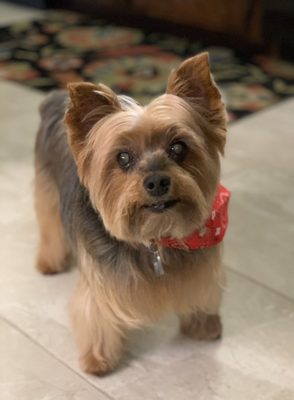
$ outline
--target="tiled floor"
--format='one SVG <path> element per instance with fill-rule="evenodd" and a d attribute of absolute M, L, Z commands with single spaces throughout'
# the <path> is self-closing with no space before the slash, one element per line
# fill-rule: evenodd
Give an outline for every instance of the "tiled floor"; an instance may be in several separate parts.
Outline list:
<path fill-rule="evenodd" d="M 225 330 L 223 340 L 213 344 L 195 343 L 178 336 L 176 319 L 171 317 L 153 329 L 134 335 L 129 346 L 129 355 L 119 372 L 102 379 L 83 374 L 77 366 L 77 354 L 69 327 L 67 313 L 67 303 L 77 278 L 77 271 L 53 277 L 42 277 L 34 270 L 34 262 L 37 234 L 32 204 L 32 150 L 38 119 L 37 107 L 44 95 L 13 84 L 0 81 L 0 217 L 1 252 L 0 277 L 0 400 L 76 399 L 157 400 L 294 400 L 294 394 L 294 130 L 293 99 L 231 125 L 224 168 L 223 181 L 233 192 L 230 210 L 231 221 L 226 243 L 225 263 L 227 267 L 228 283 L 222 310 Z M 3 7 L 1 3 L 0 14 L 3 22 Z M 9 20 L 9 6 L 6 6 L 7 20 Z M 16 14 L 19 8 L 10 8 Z"/>
<path fill-rule="evenodd" d="M 28 20 L 42 17 L 44 11 L 40 10 L 31 8 L 19 5 L 11 4 L 11 3 L 0 0 L 0 24 L 3 25 L 8 25 L 8 24 L 20 21 Z"/>

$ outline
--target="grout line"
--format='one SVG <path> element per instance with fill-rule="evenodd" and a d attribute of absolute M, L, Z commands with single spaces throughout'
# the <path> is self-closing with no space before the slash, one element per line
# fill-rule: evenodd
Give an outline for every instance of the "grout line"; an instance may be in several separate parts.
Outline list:
<path fill-rule="evenodd" d="M 294 304 L 294 299 L 289 296 L 288 296 L 273 288 L 268 286 L 265 284 L 243 273 L 238 270 L 236 270 L 228 265 L 227 263 L 224 263 L 225 268 L 231 272 L 232 272 L 249 281 L 263 288 L 264 289 L 269 291 L 277 295 L 285 300 L 289 301 L 290 303 Z"/>
<path fill-rule="evenodd" d="M 40 348 L 57 361 L 61 364 L 67 369 L 71 371 L 77 376 L 87 383 L 87 384 L 95 389 L 99 393 L 103 395 L 108 399 L 111 400 L 115 400 L 115 398 L 110 395 L 106 392 L 100 388 L 96 386 L 90 381 L 89 381 L 82 375 L 74 369 L 64 361 L 58 358 L 54 353 L 50 351 L 32 337 L 27 333 L 20 328 L 19 326 L 12 322 L 2 315 L 0 315 L 0 319 L 1 319 L 10 326 L 15 329 L 24 336 L 37 346 Z"/>

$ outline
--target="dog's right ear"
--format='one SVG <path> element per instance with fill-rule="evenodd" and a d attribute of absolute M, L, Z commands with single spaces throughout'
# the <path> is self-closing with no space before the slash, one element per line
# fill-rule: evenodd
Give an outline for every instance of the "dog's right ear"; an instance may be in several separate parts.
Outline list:
<path fill-rule="evenodd" d="M 68 84 L 68 88 L 70 96 L 70 100 L 68 108 L 65 115 L 65 122 L 67 126 L 68 141 L 77 164 L 80 164 L 79 159 L 84 146 L 87 141 L 87 136 L 92 127 L 101 119 L 106 116 L 120 110 L 120 105 L 116 94 L 108 87 L 102 84 L 94 85 L 96 84 L 82 82 Z"/>
<path fill-rule="evenodd" d="M 207 113 L 207 117 L 214 128 L 211 133 L 211 137 L 218 147 L 220 152 L 223 154 L 226 138 L 226 115 L 224 106 L 220 92 L 215 83 L 210 71 L 209 58 L 208 53 L 204 52 L 188 59 L 181 63 L 177 69 L 172 71 L 169 77 L 167 87 L 167 93 L 175 95 L 183 99 L 190 104 L 193 109 L 197 104 L 203 106 Z"/>

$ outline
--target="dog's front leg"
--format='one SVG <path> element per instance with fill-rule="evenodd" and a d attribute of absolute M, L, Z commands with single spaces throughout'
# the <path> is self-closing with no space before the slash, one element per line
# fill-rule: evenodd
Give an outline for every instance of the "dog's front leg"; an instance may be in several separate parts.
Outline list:
<path fill-rule="evenodd" d="M 222 326 L 221 319 L 219 314 L 207 314 L 203 312 L 199 311 L 186 316 L 180 316 L 180 324 L 181 332 L 187 336 L 193 339 L 198 340 L 215 340 L 220 338 L 222 334 Z"/>
<path fill-rule="evenodd" d="M 101 376 L 111 372 L 118 364 L 122 355 L 123 341 L 123 330 L 111 319 L 111 315 L 106 316 L 107 312 L 107 306 L 103 304 L 103 299 L 98 298 L 94 288 L 89 285 L 87 279 L 82 275 L 70 305 L 72 321 L 75 334 L 80 353 L 80 364 L 82 369 L 86 372 L 95 374 Z"/>

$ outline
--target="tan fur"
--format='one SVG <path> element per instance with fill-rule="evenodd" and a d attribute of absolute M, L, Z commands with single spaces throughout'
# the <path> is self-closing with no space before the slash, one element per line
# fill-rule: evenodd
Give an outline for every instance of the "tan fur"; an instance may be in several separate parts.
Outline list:
<path fill-rule="evenodd" d="M 120 278 L 110 271 L 103 271 L 82 247 L 78 252 L 81 271 L 100 307 L 104 307 L 102 314 L 115 325 L 121 325 L 131 328 L 136 328 L 158 321 L 165 313 L 174 312 L 180 315 L 185 315 L 196 309 L 210 314 L 217 312 L 220 301 L 222 289 L 224 285 L 224 278 L 220 260 L 220 247 L 216 246 L 213 248 L 205 250 L 205 257 L 193 265 L 191 263 L 191 257 L 187 259 L 186 263 L 182 263 L 180 267 L 175 263 L 166 264 L 166 274 L 159 279 L 153 273 L 152 266 L 150 266 L 150 274 L 146 280 L 136 276 L 125 285 L 121 282 Z M 161 258 L 165 263 L 164 252 Z"/>
<path fill-rule="evenodd" d="M 116 367 L 120 360 L 122 350 L 123 330 L 108 317 L 109 312 L 107 303 L 99 301 L 101 296 L 97 296 L 97 287 L 89 282 L 88 278 L 82 274 L 71 302 L 71 316 L 77 343 L 80 351 L 80 363 L 81 367 L 85 372 L 94 373 L 98 375 L 103 375 Z"/>
<path fill-rule="evenodd" d="M 71 303 L 71 314 L 77 342 L 80 350 L 80 365 L 87 372 L 103 375 L 116 367 L 121 358 L 124 338 L 129 330 L 141 328 L 152 324 L 160 320 L 164 315 L 173 312 L 180 316 L 182 333 L 199 340 L 211 340 L 221 337 L 221 324 L 218 315 L 222 290 L 224 283 L 224 276 L 220 261 L 220 248 L 216 247 L 209 250 L 201 263 L 176 265 L 167 265 L 165 274 L 162 278 L 158 278 L 151 274 L 148 280 L 137 277 L 130 281 L 125 288 L 113 273 L 104 273 L 90 256 L 82 248 L 78 251 L 81 270 L 81 276 L 78 286 Z"/>
<path fill-rule="evenodd" d="M 182 63 L 179 68 L 171 73 L 166 94 L 157 98 L 146 107 L 141 107 L 130 99 L 118 96 L 110 89 L 100 84 L 79 83 L 70 85 L 70 102 L 65 118 L 69 145 L 76 164 L 77 172 L 81 183 L 86 188 L 93 208 L 99 213 L 104 227 L 111 237 L 128 244 L 123 252 L 116 255 L 118 264 L 126 268 L 125 277 L 114 268 L 100 263 L 89 251 L 83 235 L 77 232 L 77 259 L 81 273 L 80 280 L 71 302 L 71 314 L 75 333 L 80 352 L 80 363 L 83 370 L 100 375 L 107 373 L 117 367 L 123 352 L 123 344 L 129 330 L 140 328 L 158 321 L 167 313 L 174 312 L 180 317 L 182 333 L 195 338 L 212 340 L 221 336 L 221 323 L 218 315 L 224 281 L 224 275 L 221 264 L 221 245 L 193 252 L 173 253 L 158 247 L 166 273 L 161 277 L 155 276 L 148 249 L 151 240 L 157 240 L 165 236 L 181 238 L 202 227 L 209 215 L 220 176 L 219 153 L 223 153 L 225 143 L 226 121 L 224 107 L 218 90 L 210 74 L 207 54 L 201 54 Z M 64 268 L 67 249 L 59 214 L 58 192 L 43 173 L 36 172 L 36 208 L 41 231 L 41 242 L 38 267 L 43 272 L 58 272 Z M 176 206 L 160 214 L 151 213 L 148 209 L 153 200 L 144 188 L 142 182 L 152 171 L 159 171 L 171 178 L 171 187 L 164 200 L 177 199 Z M 187 156 L 179 165 L 169 157 L 168 148 L 177 141 L 184 141 L 188 148 Z M 118 166 L 117 155 L 126 149 L 133 154 L 137 166 L 129 171 L 124 171 Z M 141 253 L 142 266 L 135 258 L 128 257 L 128 246 Z M 100 252 L 107 251 L 108 242 L 102 241 Z M 42 207 L 49 195 L 50 199 L 49 208 Z"/>
<path fill-rule="evenodd" d="M 220 316 L 217 314 L 211 315 L 201 312 L 200 312 L 186 316 L 180 318 L 181 326 L 181 332 L 186 335 L 193 339 L 200 340 L 212 340 L 219 339 L 222 334 L 222 326 Z"/>
<path fill-rule="evenodd" d="M 40 240 L 37 259 L 37 267 L 43 274 L 53 274 L 61 272 L 68 268 L 70 260 L 70 254 L 66 240 L 63 226 L 61 221 L 58 194 L 55 186 L 48 177 L 44 171 L 40 171 L 36 164 L 35 191 L 35 207 L 40 233 Z"/>

